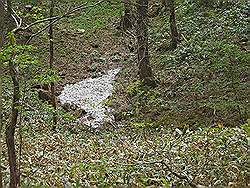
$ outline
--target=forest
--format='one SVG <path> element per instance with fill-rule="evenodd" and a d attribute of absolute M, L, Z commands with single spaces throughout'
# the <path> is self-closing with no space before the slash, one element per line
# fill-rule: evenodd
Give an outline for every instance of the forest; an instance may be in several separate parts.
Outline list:
<path fill-rule="evenodd" d="M 0 188 L 33 187 L 41 188 L 54 187 L 163 187 L 167 188 L 186 187 L 198 188 L 213 187 L 250 187 L 250 162 L 249 151 L 250 147 L 249 64 L 249 2 L 245 0 L 18 0 L 0 0 Z"/>

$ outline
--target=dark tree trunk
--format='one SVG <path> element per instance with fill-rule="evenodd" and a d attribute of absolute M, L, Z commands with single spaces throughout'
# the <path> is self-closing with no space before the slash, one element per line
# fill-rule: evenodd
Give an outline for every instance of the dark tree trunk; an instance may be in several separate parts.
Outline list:
<path fill-rule="evenodd" d="M 132 9 L 130 0 L 124 0 L 124 15 L 122 17 L 121 22 L 121 26 L 124 31 L 131 29 L 132 29 L 134 20 L 132 14 Z"/>
<path fill-rule="evenodd" d="M 178 32 L 176 23 L 175 8 L 175 4 L 174 0 L 167 0 L 169 1 L 168 5 L 169 3 L 169 8 L 170 18 L 169 23 L 170 21 L 171 38 L 171 49 L 175 49 L 177 48 L 178 40 Z"/>
<path fill-rule="evenodd" d="M 53 39 L 54 41 L 53 30 L 53 24 L 51 24 L 49 28 L 49 47 L 50 51 L 49 60 L 49 66 L 51 70 L 53 69 L 54 55 L 54 44 Z M 55 91 L 55 85 L 52 81 L 50 85 L 51 93 L 52 104 L 54 108 L 54 110 L 56 110 L 56 106 Z M 54 0 L 51 0 L 50 3 L 51 3 L 50 6 L 50 17 L 53 17 L 54 7 Z M 55 112 L 54 111 L 53 118 L 53 122 L 54 124 L 53 129 L 55 130 L 56 127 L 55 127 L 57 123 L 57 117 Z M 51 22 L 49 23 L 52 23 L 52 19 Z"/>
<path fill-rule="evenodd" d="M 0 0 L 0 50 L 2 50 L 2 47 L 4 43 L 5 33 L 6 28 L 5 23 L 6 22 L 5 19 L 6 13 L 4 7 L 4 1 Z"/>
<path fill-rule="evenodd" d="M 13 53 L 11 58 L 9 61 L 9 69 L 13 84 L 14 89 L 13 90 L 13 97 L 11 114 L 10 123 L 6 129 L 5 133 L 6 135 L 6 140 L 8 151 L 8 160 L 10 168 L 10 182 L 9 187 L 12 188 L 16 188 L 19 181 L 19 176 L 17 172 L 16 156 L 15 145 L 15 140 L 14 136 L 17 123 L 17 120 L 19 111 L 18 111 L 20 96 L 18 77 L 17 78 L 18 73 L 17 69 L 13 60 L 15 57 L 15 53 L 13 50 L 12 54 Z M 5 25 L 7 32 L 12 31 L 13 28 L 14 30 L 14 25 L 15 23 L 11 16 L 12 8 L 12 4 L 11 0 L 7 0 L 7 11 L 5 19 Z M 13 35 L 11 38 L 10 36 L 10 43 L 13 47 L 15 44 L 15 40 Z"/>
<path fill-rule="evenodd" d="M 142 80 L 144 84 L 152 86 L 155 85 L 155 80 L 154 82 L 152 70 L 150 66 L 149 58 L 148 43 L 148 31 L 147 27 L 148 21 L 148 14 L 147 16 L 148 10 L 148 0 L 137 0 L 137 26 L 136 30 L 137 42 L 137 58 L 139 69 L 139 76 L 141 80 Z"/>
<path fill-rule="evenodd" d="M 5 17 L 4 2 L 2 1 L 0 1 L 0 51 L 1 51 L 4 44 L 5 38 L 5 26 L 4 21 L 5 23 Z M 3 67 L 3 62 L 0 62 L 0 142 L 2 139 L 3 121 L 3 117 L 2 100 L 2 85 Z M 0 188 L 3 188 L 3 182 L 2 165 L 2 143 L 0 143 Z"/>
<path fill-rule="evenodd" d="M 16 155 L 15 148 L 15 143 L 14 136 L 17 122 L 18 114 L 18 110 L 20 95 L 19 88 L 19 84 L 17 76 L 17 70 L 13 61 L 11 59 L 9 63 L 10 73 L 12 78 L 13 86 L 14 84 L 13 99 L 12 106 L 11 121 L 9 126 L 7 127 L 6 132 L 6 141 L 8 149 L 8 158 L 10 169 L 10 187 L 13 188 L 17 187 L 19 177 L 17 173 Z"/>

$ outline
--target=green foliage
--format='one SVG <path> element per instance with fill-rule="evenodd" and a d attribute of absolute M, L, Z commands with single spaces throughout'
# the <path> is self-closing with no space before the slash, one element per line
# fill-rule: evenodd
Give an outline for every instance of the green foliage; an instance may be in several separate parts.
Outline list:
<path fill-rule="evenodd" d="M 250 118 L 249 120 L 248 118 L 247 123 L 244 124 L 240 127 L 244 130 L 245 130 L 249 138 L 250 136 Z"/>
<path fill-rule="evenodd" d="M 41 65 L 40 61 L 35 56 L 31 55 L 34 51 L 34 48 L 30 45 L 19 45 L 15 44 L 15 36 L 11 33 L 7 36 L 10 42 L 6 42 L 6 44 L 0 52 L 0 61 L 3 62 L 3 73 L 4 71 L 3 80 L 3 109 L 4 113 L 3 120 L 4 124 L 8 124 L 8 118 L 11 112 L 13 88 L 11 77 L 9 70 L 8 63 L 9 61 L 13 61 L 18 70 L 17 75 L 20 88 L 20 98 L 22 102 L 18 108 L 22 115 L 28 119 L 31 118 L 35 118 L 49 122 L 51 122 L 54 111 L 52 107 L 46 103 L 41 103 L 37 96 L 37 92 L 31 88 L 34 83 L 49 83 L 58 81 L 59 77 L 56 75 L 56 71 L 50 70 L 45 74 L 40 71 Z M 37 111 L 30 110 L 34 107 Z M 38 113 L 45 111 L 43 115 Z M 62 117 L 66 119 L 63 115 Z M 69 119 L 71 117 L 66 117 Z M 28 104 L 32 104 L 31 106 Z M 39 107 L 38 109 L 35 107 Z"/>
<path fill-rule="evenodd" d="M 142 87 L 141 87 L 142 85 L 140 81 L 135 81 L 135 82 L 130 84 L 127 88 L 127 92 L 130 96 L 134 96 L 138 94 L 143 94 L 145 90 L 144 91 Z"/>
<path fill-rule="evenodd" d="M 44 84 L 55 83 L 59 81 L 60 79 L 59 75 L 58 75 L 56 70 L 54 70 L 48 69 L 47 72 L 43 72 L 42 74 L 36 76 L 35 78 L 35 82 L 38 83 Z"/>
<path fill-rule="evenodd" d="M 133 97 L 130 109 L 139 120 L 144 113 L 149 117 L 157 124 L 181 124 L 198 125 L 203 124 L 207 125 L 213 122 L 220 123 L 224 125 L 235 126 L 244 122 L 249 116 L 247 89 L 250 86 L 247 77 L 250 58 L 247 48 L 246 39 L 247 41 L 247 6 L 245 1 L 214 1 L 213 9 L 205 9 L 199 5 L 199 2 L 190 0 L 176 1 L 178 8 L 176 12 L 178 29 L 180 34 L 180 42 L 176 50 L 163 53 L 151 53 L 152 57 L 151 60 L 155 74 L 161 82 L 158 88 L 146 92 L 131 84 L 124 90 L 128 91 L 128 95 Z M 151 19 L 150 40 L 157 45 L 152 47 L 158 50 L 158 44 L 170 39 L 169 34 L 165 31 L 169 29 L 167 15 Z M 223 2 L 228 2 L 226 6 L 221 7 Z M 149 93 L 154 94 L 149 97 Z"/>
<path fill-rule="evenodd" d="M 38 174 L 33 174 L 25 179 L 29 180 L 30 186 L 42 181 L 42 185 L 59 186 L 65 185 L 78 187 L 89 186 L 106 187 L 131 186 L 168 186 L 175 182 L 179 187 L 188 185 L 187 181 L 176 178 L 167 168 L 156 162 L 163 159 L 167 161 L 173 171 L 180 174 L 188 175 L 194 184 L 221 186 L 228 186 L 228 184 L 233 184 L 237 187 L 244 187 L 247 182 L 247 168 L 246 164 L 248 156 L 247 149 L 246 135 L 242 129 L 238 128 L 216 128 L 200 130 L 195 131 L 188 129 L 185 134 L 181 134 L 177 131 L 161 127 L 157 129 L 148 127 L 124 127 L 114 131 L 106 130 L 90 132 L 82 128 L 81 134 L 69 134 L 66 130 L 56 134 L 40 129 L 35 129 L 37 130 L 32 137 L 25 137 L 25 142 L 29 145 L 29 149 L 24 149 L 23 155 L 28 155 L 31 151 L 38 153 L 44 149 L 38 146 L 46 144 L 46 147 L 43 158 L 47 160 L 41 160 L 38 155 L 33 156 L 32 166 L 36 167 L 43 166 Z M 30 164 L 27 159 L 22 165 Z M 27 172 L 31 171 L 28 167 Z M 53 173 L 53 178 L 47 178 L 52 176 Z"/>
<path fill-rule="evenodd" d="M 32 22 L 43 19 L 47 16 L 44 13 L 43 7 L 39 6 L 37 2 L 37 0 L 22 0 L 20 1 L 13 1 L 13 5 L 14 4 L 19 8 L 17 12 L 18 16 L 19 16 L 25 21 L 32 21 Z M 32 7 L 32 9 L 30 10 L 25 9 L 24 7 L 28 5 L 31 5 Z M 34 28 L 39 28 L 38 25 L 35 25 Z M 40 26 L 45 24 L 43 23 L 41 23 Z M 44 3 L 46 3 L 45 1 Z"/>
<path fill-rule="evenodd" d="M 121 16 L 121 12 L 122 4 L 120 0 L 116 0 L 111 2 L 106 1 L 99 5 L 85 10 L 84 11 L 81 15 L 82 16 L 73 19 L 72 22 L 74 26 L 80 29 L 89 29 L 87 30 L 101 29 L 105 28 L 109 23 L 110 25 L 111 20 L 115 20 L 113 19 Z M 86 6 L 94 4 L 97 1 L 90 0 L 92 1 L 88 1 L 87 5 Z"/>

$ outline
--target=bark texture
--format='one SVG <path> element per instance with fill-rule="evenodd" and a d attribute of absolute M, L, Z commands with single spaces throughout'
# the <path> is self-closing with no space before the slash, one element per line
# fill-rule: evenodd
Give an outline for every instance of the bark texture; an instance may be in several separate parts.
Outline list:
<path fill-rule="evenodd" d="M 1 52 L 4 43 L 5 37 L 4 19 L 5 17 L 4 2 L 0 0 L 0 50 Z M 2 85 L 3 67 L 3 62 L 0 62 L 0 142 L 2 139 L 3 121 L 3 117 L 2 100 Z M 3 186 L 3 180 L 2 167 L 1 169 L 2 163 L 2 143 L 0 143 L 0 188 L 4 187 Z"/>
<path fill-rule="evenodd" d="M 148 41 L 148 27 L 147 29 L 148 18 L 147 13 L 148 15 L 148 0 L 137 0 L 137 26 L 136 30 L 137 42 L 137 58 L 139 69 L 139 76 L 142 81 L 147 85 L 153 86 L 155 83 L 153 77 L 152 69 L 151 69 L 149 60 Z"/>
<path fill-rule="evenodd" d="M 132 14 L 132 10 L 131 1 L 129 0 L 125 0 L 123 1 L 124 7 L 124 14 L 121 21 L 121 25 L 123 30 L 126 31 L 130 29 L 132 29 L 134 23 L 134 19 Z"/>
<path fill-rule="evenodd" d="M 10 183 L 8 187 L 13 188 L 17 187 L 19 180 L 19 176 L 17 172 L 16 154 L 15 145 L 15 138 L 14 136 L 17 123 L 17 120 L 19 112 L 18 110 L 20 97 L 19 84 L 18 77 L 18 73 L 14 60 L 16 55 L 14 50 L 13 50 L 11 59 L 9 61 L 9 69 L 12 80 L 13 86 L 13 94 L 11 115 L 10 119 L 10 123 L 7 127 L 5 131 L 6 137 L 6 142 L 8 150 L 8 160 L 10 168 Z M 7 0 L 7 10 L 5 18 L 4 28 L 6 28 L 6 32 L 9 32 L 13 30 L 15 26 L 14 27 L 15 23 L 11 15 L 12 13 L 12 2 L 11 0 Z M 10 36 L 10 45 L 14 46 L 15 44 L 15 40 L 13 35 L 11 38 Z"/>
<path fill-rule="evenodd" d="M 49 28 L 49 47 L 50 51 L 49 60 L 49 66 L 51 70 L 53 69 L 54 55 L 54 41 L 53 43 L 54 37 L 53 28 L 53 24 L 51 24 Z M 51 101 L 54 108 L 54 110 L 56 110 L 56 106 L 55 91 L 55 85 L 52 81 L 50 84 L 51 94 L 51 100 L 53 101 Z M 54 11 L 54 0 L 51 0 L 50 3 L 51 3 L 50 6 L 50 17 L 53 17 Z M 53 122 L 54 124 L 53 129 L 57 128 L 55 127 L 57 123 L 57 117 L 55 113 L 53 115 Z M 49 23 L 52 23 L 52 19 L 51 22 Z"/>
<path fill-rule="evenodd" d="M 170 20 L 169 19 L 170 24 L 171 36 L 171 47 L 172 49 L 176 49 L 177 48 L 178 40 L 178 32 L 176 22 L 175 8 L 175 4 L 174 0 L 168 0 L 169 2 L 168 1 L 169 6 Z"/>
<path fill-rule="evenodd" d="M 11 75 L 13 84 L 14 86 L 13 96 L 12 107 L 11 119 L 10 124 L 7 128 L 6 131 L 6 140 L 8 151 L 8 158 L 10 169 L 10 188 L 14 188 L 17 187 L 19 177 L 17 173 L 16 154 L 15 145 L 15 141 L 14 136 L 17 123 L 18 114 L 18 110 L 20 95 L 19 88 L 19 84 L 17 76 L 17 70 L 12 60 L 10 60 L 9 65 Z"/>

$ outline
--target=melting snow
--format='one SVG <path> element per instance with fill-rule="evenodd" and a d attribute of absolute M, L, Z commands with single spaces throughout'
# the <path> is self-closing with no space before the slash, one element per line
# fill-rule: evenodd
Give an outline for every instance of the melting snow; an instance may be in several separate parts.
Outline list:
<path fill-rule="evenodd" d="M 59 99 L 62 104 L 68 103 L 69 104 L 73 104 L 86 111 L 87 115 L 79 119 L 79 121 L 82 121 L 89 126 L 93 127 L 97 127 L 103 124 L 104 121 L 110 121 L 111 119 L 108 114 L 108 110 L 103 103 L 105 99 L 106 99 L 112 94 L 113 88 L 113 82 L 116 76 L 120 70 L 119 68 L 112 70 L 108 71 L 108 74 L 102 76 L 97 78 L 89 78 L 75 84 L 67 85 L 64 88 L 63 92 L 59 95 Z"/>

